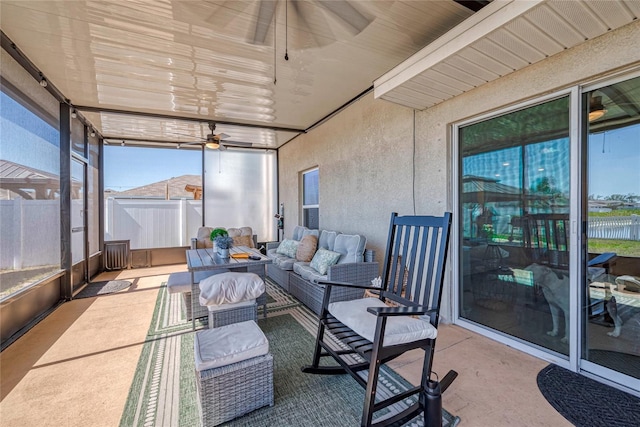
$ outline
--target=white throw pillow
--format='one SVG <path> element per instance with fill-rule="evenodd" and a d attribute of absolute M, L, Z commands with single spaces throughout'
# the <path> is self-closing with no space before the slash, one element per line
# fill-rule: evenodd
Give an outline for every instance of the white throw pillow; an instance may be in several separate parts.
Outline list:
<path fill-rule="evenodd" d="M 257 274 L 241 272 L 230 272 L 212 276 L 203 280 L 199 283 L 200 291 L 199 302 L 203 305 L 217 305 L 240 302 L 257 298 L 265 292 L 265 286 L 264 282 Z"/>

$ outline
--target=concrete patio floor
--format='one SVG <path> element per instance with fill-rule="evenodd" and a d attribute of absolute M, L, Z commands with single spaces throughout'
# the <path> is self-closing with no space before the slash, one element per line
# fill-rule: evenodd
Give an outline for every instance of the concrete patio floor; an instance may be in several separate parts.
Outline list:
<path fill-rule="evenodd" d="M 10 426 L 118 426 L 146 334 L 150 324 L 158 289 L 172 271 L 186 271 L 186 265 L 170 266 L 102 273 L 95 281 L 116 279 L 131 280 L 133 286 L 120 292 L 95 298 L 79 299 L 64 304 L 0 354 L 0 424 Z M 454 325 L 441 325 L 433 369 L 442 377 L 450 368 L 456 370 L 460 375 L 443 396 L 444 408 L 462 418 L 462 427 L 541 426 L 567 426 L 571 425 L 547 403 L 536 386 L 536 375 L 547 363 Z M 389 364 L 412 383 L 418 382 L 421 369 L 421 355 L 414 351 Z"/>

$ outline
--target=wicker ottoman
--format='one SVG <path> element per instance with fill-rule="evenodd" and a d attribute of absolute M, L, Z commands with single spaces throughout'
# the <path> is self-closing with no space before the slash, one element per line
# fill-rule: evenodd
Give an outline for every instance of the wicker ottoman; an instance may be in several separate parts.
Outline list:
<path fill-rule="evenodd" d="M 257 305 L 256 300 L 251 300 L 238 303 L 207 306 L 208 312 L 208 325 L 210 329 L 250 320 L 257 321 Z"/>
<path fill-rule="evenodd" d="M 201 420 L 204 427 L 215 426 L 243 415 L 264 406 L 274 406 L 273 381 L 273 357 L 269 352 L 267 339 L 254 321 L 247 321 L 197 332 L 194 341 L 196 383 L 200 407 Z"/>

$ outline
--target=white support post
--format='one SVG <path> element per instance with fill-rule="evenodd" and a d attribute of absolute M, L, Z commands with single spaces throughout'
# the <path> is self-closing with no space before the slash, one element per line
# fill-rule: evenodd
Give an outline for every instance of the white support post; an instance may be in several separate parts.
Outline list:
<path fill-rule="evenodd" d="M 114 210 L 114 197 L 108 197 L 106 202 L 105 209 L 105 240 L 114 240 L 113 219 L 114 213 L 113 208 Z"/>
<path fill-rule="evenodd" d="M 14 241 L 15 246 L 14 250 L 13 269 L 16 270 L 20 270 L 23 268 L 24 250 L 24 225 L 23 198 L 18 196 L 14 200 L 13 211 L 13 230 L 15 230 Z"/>

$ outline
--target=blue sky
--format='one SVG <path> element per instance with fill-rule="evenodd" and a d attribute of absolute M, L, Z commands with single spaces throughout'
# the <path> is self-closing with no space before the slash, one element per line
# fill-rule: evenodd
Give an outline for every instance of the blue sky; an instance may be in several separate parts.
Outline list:
<path fill-rule="evenodd" d="M 105 189 L 112 189 L 118 191 L 122 191 L 179 176 L 186 175 L 201 175 L 201 150 L 158 149 L 114 146 L 105 146 L 104 150 L 105 180 Z"/>
<path fill-rule="evenodd" d="M 589 184 L 588 195 L 633 194 L 640 195 L 640 124 L 628 127 L 590 135 L 589 139 L 588 160 Z"/>

